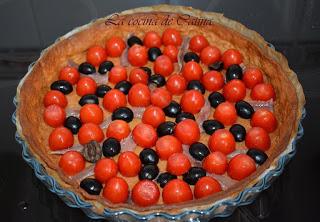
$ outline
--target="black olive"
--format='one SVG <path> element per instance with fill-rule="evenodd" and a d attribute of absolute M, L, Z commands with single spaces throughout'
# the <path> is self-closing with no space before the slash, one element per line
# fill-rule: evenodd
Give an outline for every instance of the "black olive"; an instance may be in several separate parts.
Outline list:
<path fill-rule="evenodd" d="M 98 97 L 96 95 L 92 94 L 89 94 L 82 96 L 80 100 L 79 99 L 79 104 L 80 106 L 84 106 L 86 104 L 97 104 L 98 106 L 99 102 Z"/>
<path fill-rule="evenodd" d="M 95 67 L 91 64 L 87 62 L 83 62 L 85 63 L 81 63 L 78 68 L 78 71 L 83 74 L 87 74 L 86 75 L 95 73 L 96 71 Z"/>
<path fill-rule="evenodd" d="M 139 180 L 143 180 L 145 179 L 152 180 L 156 178 L 157 177 L 159 173 L 159 169 L 157 165 L 144 165 L 140 171 L 139 174 Z"/>
<path fill-rule="evenodd" d="M 196 53 L 192 52 L 187 52 L 184 56 L 184 62 L 186 63 L 190 61 L 194 61 L 198 63 L 200 62 L 200 58 Z"/>
<path fill-rule="evenodd" d="M 134 115 L 131 109 L 127 107 L 119 107 L 121 108 L 117 108 L 112 114 L 112 120 L 123 120 L 129 123 L 130 122 L 133 120 Z"/>
<path fill-rule="evenodd" d="M 150 76 L 148 81 L 150 85 L 151 84 L 155 84 L 157 87 L 161 87 L 165 85 L 166 84 L 166 80 L 165 79 L 162 75 L 158 74 L 155 74 Z"/>
<path fill-rule="evenodd" d="M 114 67 L 114 63 L 111 61 L 106 61 L 102 62 L 99 66 L 98 72 L 101 74 L 105 74 L 109 71 Z"/>
<path fill-rule="evenodd" d="M 234 64 L 232 65 L 231 65 L 227 68 L 226 73 L 226 80 L 227 82 L 232 80 L 235 79 L 239 79 L 241 80 L 243 76 L 242 69 L 238 64 Z"/>
<path fill-rule="evenodd" d="M 104 85 L 99 85 L 96 90 L 96 95 L 101 98 L 103 98 L 106 93 L 110 90 L 111 90 L 111 87 L 107 85 L 106 85 L 102 84 Z"/>
<path fill-rule="evenodd" d="M 199 161 L 201 161 L 207 156 L 211 153 L 210 152 L 207 146 L 204 144 L 200 142 L 196 142 L 190 145 L 189 152 L 191 156 L 195 159 Z"/>
<path fill-rule="evenodd" d="M 195 120 L 195 116 L 191 113 L 187 112 L 181 112 L 181 113 L 177 115 L 175 122 L 178 123 L 186 119 L 190 119 Z"/>
<path fill-rule="evenodd" d="M 161 173 L 158 177 L 156 181 L 158 182 L 156 183 L 159 183 L 161 188 L 165 188 L 164 187 L 170 180 L 177 179 L 177 176 L 175 175 L 173 175 L 167 172 L 163 172 L 165 173 Z"/>
<path fill-rule="evenodd" d="M 246 133 L 246 129 L 241 125 L 239 124 L 235 124 L 231 126 L 229 130 L 234 137 L 236 142 L 241 142 L 245 140 Z"/>
<path fill-rule="evenodd" d="M 245 119 L 250 119 L 252 116 L 254 112 L 254 109 L 253 108 L 248 102 L 244 101 L 240 101 L 236 103 L 235 106 L 237 113 L 239 116 Z"/>
<path fill-rule="evenodd" d="M 127 43 L 129 46 L 130 47 L 132 47 L 134 44 L 143 45 L 143 43 L 141 39 L 136 36 L 130 36 L 132 37 L 128 38 Z"/>
<path fill-rule="evenodd" d="M 211 106 L 214 108 L 215 108 L 220 104 L 223 102 L 225 102 L 225 98 L 224 97 L 221 93 L 217 92 L 213 92 L 209 95 L 208 100 L 209 101 Z"/>
<path fill-rule="evenodd" d="M 147 73 L 149 77 L 151 76 L 152 72 L 150 68 L 148 67 L 139 67 L 142 69 Z"/>
<path fill-rule="evenodd" d="M 216 130 L 220 129 L 224 129 L 224 125 L 220 122 L 217 120 L 205 120 L 202 125 L 203 128 L 208 135 L 212 135 Z"/>
<path fill-rule="evenodd" d="M 150 164 L 152 165 L 156 165 L 158 163 L 159 159 L 158 155 L 157 154 L 154 149 L 149 148 L 145 148 L 140 152 L 139 157 L 141 161 L 144 165 Z"/>
<path fill-rule="evenodd" d="M 111 157 L 115 156 L 120 153 L 121 149 L 121 147 L 120 143 L 117 139 L 109 137 L 109 138 L 104 141 L 102 147 L 102 151 L 104 156 L 107 157 Z"/>
<path fill-rule="evenodd" d="M 153 62 L 154 61 L 155 61 L 158 56 L 162 55 L 162 53 L 160 49 L 156 47 L 151 47 L 153 48 L 149 48 L 148 52 L 148 56 L 149 60 Z"/>
<path fill-rule="evenodd" d="M 177 115 L 181 113 L 181 108 L 180 104 L 174 101 L 171 101 L 169 105 L 164 108 L 163 107 L 163 111 L 164 111 L 166 116 L 174 118 L 178 116 Z"/>
<path fill-rule="evenodd" d="M 66 95 L 72 92 L 73 91 L 73 87 L 72 86 L 68 81 L 62 80 L 58 80 L 54 82 L 53 82 L 50 87 L 51 90 L 57 90 L 61 92 Z"/>
<path fill-rule="evenodd" d="M 201 167 L 191 167 L 187 173 L 183 174 L 183 180 L 189 184 L 191 185 L 195 185 L 199 179 L 205 176 L 206 176 L 206 171 Z"/>
<path fill-rule="evenodd" d="M 187 86 L 187 90 L 198 90 L 203 94 L 205 93 L 205 89 L 201 82 L 198 80 L 193 80 L 189 81 Z"/>
<path fill-rule="evenodd" d="M 99 195 L 102 189 L 102 184 L 97 180 L 93 178 L 84 178 L 80 183 L 80 187 L 88 193 L 88 194 L 93 195 Z"/>
<path fill-rule="evenodd" d="M 161 123 L 157 128 L 157 133 L 159 137 L 161 137 L 167 135 L 172 135 L 174 133 L 174 129 L 176 125 L 176 123 L 169 121 L 168 121 Z"/>
<path fill-rule="evenodd" d="M 209 70 L 221 71 L 222 70 L 224 65 L 222 61 L 218 61 L 214 63 L 209 65 L 209 67 L 208 65 Z"/>
<path fill-rule="evenodd" d="M 247 151 L 247 155 L 251 157 L 257 164 L 262 165 L 268 158 L 267 154 L 261 150 L 253 148 L 251 148 Z"/>
<path fill-rule="evenodd" d="M 119 90 L 125 94 L 127 95 L 128 94 L 130 89 L 131 89 L 132 85 L 129 81 L 124 80 L 119 82 L 115 85 L 115 87 L 114 88 Z"/>
<path fill-rule="evenodd" d="M 64 123 L 64 126 L 70 130 L 73 134 L 77 134 L 82 124 L 81 123 L 80 119 L 76 117 L 72 116 L 68 116 L 70 117 L 67 117 Z"/>

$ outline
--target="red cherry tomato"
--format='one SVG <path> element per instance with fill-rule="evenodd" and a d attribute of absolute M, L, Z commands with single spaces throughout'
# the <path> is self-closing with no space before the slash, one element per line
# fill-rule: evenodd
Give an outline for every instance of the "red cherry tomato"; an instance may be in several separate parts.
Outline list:
<path fill-rule="evenodd" d="M 128 61 L 129 61 L 131 65 L 136 66 L 140 66 L 140 67 L 145 65 L 148 61 L 148 55 L 146 47 L 136 44 L 129 48 L 128 53 Z"/>
<path fill-rule="evenodd" d="M 171 204 L 183 202 L 188 201 L 193 199 L 193 195 L 190 187 L 187 183 L 182 180 L 178 179 L 173 179 L 168 182 L 163 189 L 162 194 L 163 202 L 166 204 Z"/>
<path fill-rule="evenodd" d="M 64 109 L 57 105 L 54 104 L 47 107 L 46 108 L 44 112 L 44 120 L 49 126 L 54 127 L 62 126 L 64 122 L 66 117 L 66 113 L 64 110 Z"/>
<path fill-rule="evenodd" d="M 204 105 L 205 104 L 205 100 L 203 96 L 199 90 L 188 90 L 190 91 L 186 91 L 181 98 L 180 102 L 182 109 L 184 112 L 188 112 L 194 114 L 199 113 L 201 109 Z"/>
<path fill-rule="evenodd" d="M 148 75 L 143 69 L 139 68 L 135 68 L 133 69 L 132 69 L 129 76 L 129 80 L 132 84 L 141 83 L 147 85 L 148 83 Z"/>
<path fill-rule="evenodd" d="M 238 50 L 234 49 L 228 49 L 222 54 L 222 58 L 221 59 L 224 65 L 224 67 L 225 69 L 229 67 L 230 65 L 235 64 L 241 64 L 243 60 L 241 53 Z"/>
<path fill-rule="evenodd" d="M 114 177 L 110 179 L 109 179 L 105 185 L 104 189 L 103 190 L 103 197 L 109 201 L 115 204 L 120 203 L 124 203 L 127 201 L 129 194 L 129 187 L 127 183 L 123 178 L 118 177 Z"/>
<path fill-rule="evenodd" d="M 275 96 L 276 97 L 274 89 L 272 85 L 267 83 L 260 83 L 253 87 L 253 88 L 250 95 L 253 100 L 256 100 L 267 101 L 271 99 L 275 100 Z"/>
<path fill-rule="evenodd" d="M 237 180 L 241 180 L 247 177 L 253 173 L 256 169 L 256 166 L 254 161 L 252 158 L 245 154 L 239 154 L 235 156 L 230 160 L 228 170 L 228 174 L 232 179 Z"/>
<path fill-rule="evenodd" d="M 164 88 L 155 88 L 151 93 L 151 103 L 155 106 L 159 106 L 157 107 L 163 108 L 169 105 L 172 99 L 172 96 L 170 92 Z"/>
<path fill-rule="evenodd" d="M 189 45 L 189 49 L 195 52 L 196 52 L 200 53 L 202 49 L 203 49 L 209 45 L 209 43 L 207 39 L 202 35 L 197 35 L 193 36 L 190 40 Z"/>
<path fill-rule="evenodd" d="M 119 172 L 124 176 L 128 177 L 132 177 L 137 176 L 140 170 L 141 166 L 141 162 L 138 156 L 138 155 L 131 151 L 126 151 L 121 153 L 118 159 L 118 164 Z"/>
<path fill-rule="evenodd" d="M 145 84 L 139 83 L 135 84 L 134 84 L 129 91 L 128 95 L 128 99 L 129 103 L 133 106 L 140 107 L 145 107 L 149 105 L 151 101 L 151 96 L 149 88 Z"/>
<path fill-rule="evenodd" d="M 140 123 L 134 127 L 132 134 L 133 138 L 133 139 L 137 145 L 138 145 L 144 148 L 151 147 L 155 145 L 157 140 L 157 134 L 154 128 L 150 125 L 142 123 Z"/>
<path fill-rule="evenodd" d="M 91 78 L 89 77 L 82 77 L 78 82 L 76 87 L 76 91 L 79 96 L 83 96 L 89 94 L 95 94 L 97 86 L 96 82 Z"/>
<path fill-rule="evenodd" d="M 59 161 L 59 167 L 62 169 L 63 173 L 69 176 L 72 176 L 82 171 L 85 167 L 85 161 L 83 157 L 79 152 L 75 151 L 68 151 L 62 155 Z"/>
<path fill-rule="evenodd" d="M 50 133 L 49 138 L 49 146 L 51 150 L 59 150 L 68 148 L 73 146 L 74 140 L 74 138 L 72 132 L 68 129 L 64 127 L 60 127 L 56 128 Z"/>
<path fill-rule="evenodd" d="M 209 65 L 214 63 L 220 60 L 221 56 L 221 52 L 217 47 L 213 46 L 208 46 L 203 49 L 202 50 L 200 54 L 200 58 L 201 62 L 205 64 L 205 65 Z"/>
<path fill-rule="evenodd" d="M 248 148 L 254 148 L 259 149 L 263 151 L 265 151 L 269 149 L 271 144 L 271 141 L 267 131 L 260 127 L 254 127 L 250 129 L 247 132 L 245 139 L 245 143 Z"/>
<path fill-rule="evenodd" d="M 183 66 L 182 70 L 182 74 L 187 81 L 196 80 L 200 80 L 202 76 L 203 72 L 202 68 L 201 67 L 197 62 L 193 61 L 189 61 Z"/>
<path fill-rule="evenodd" d="M 165 55 L 169 57 L 173 63 L 176 63 L 177 62 L 177 58 L 179 51 L 177 47 L 173 45 L 168 45 L 164 47 L 163 51 L 163 55 Z"/>
<path fill-rule="evenodd" d="M 103 47 L 99 46 L 93 46 L 89 48 L 86 55 L 86 58 L 89 63 L 95 66 L 99 66 L 100 64 L 101 63 L 107 59 L 107 55 L 105 49 Z"/>
<path fill-rule="evenodd" d="M 153 68 L 155 73 L 167 77 L 165 76 L 169 76 L 174 70 L 174 67 L 172 62 L 170 58 L 169 57 L 165 55 L 160 55 L 162 56 L 158 56 L 155 61 L 154 64 Z"/>
<path fill-rule="evenodd" d="M 211 91 L 216 91 L 220 90 L 223 86 L 224 84 L 224 80 L 223 76 L 220 72 L 214 71 L 209 71 L 203 75 L 202 80 L 201 80 L 206 90 Z"/>
<path fill-rule="evenodd" d="M 126 45 L 123 39 L 119 37 L 115 36 L 114 36 L 107 40 L 105 48 L 108 55 L 112 57 L 117 57 L 121 56 L 121 55 L 123 51 L 126 47 Z"/>
<path fill-rule="evenodd" d="M 217 129 L 210 137 L 208 143 L 208 145 L 211 151 L 219 151 L 225 154 L 226 155 L 234 151 L 236 146 L 236 144 L 235 140 L 233 136 L 228 130 L 224 129 Z"/>
<path fill-rule="evenodd" d="M 175 29 L 171 28 L 169 28 L 165 30 L 162 35 L 162 41 L 165 46 L 170 45 L 180 46 L 182 42 L 182 38 L 180 32 Z"/>
<path fill-rule="evenodd" d="M 137 205 L 144 207 L 153 205 L 157 203 L 159 199 L 160 195 L 160 192 L 158 187 L 156 183 L 152 181 L 148 180 L 142 180 L 135 184 L 132 190 L 132 201 Z"/>
<path fill-rule="evenodd" d="M 235 123 L 237 119 L 237 113 L 235 108 L 233 104 L 229 102 L 223 102 L 216 107 L 213 117 L 225 125 L 231 125 Z"/>
<path fill-rule="evenodd" d="M 241 80 L 235 79 L 232 80 L 224 85 L 223 90 L 223 94 L 226 100 L 232 102 L 237 102 L 241 100 L 243 100 L 246 95 L 246 88 L 244 84 Z"/>
<path fill-rule="evenodd" d="M 225 154 L 219 151 L 217 151 L 209 154 L 204 160 L 202 164 L 203 168 L 209 173 L 212 173 L 221 175 L 225 173 L 227 169 L 228 164 L 227 162 L 227 158 Z"/>
<path fill-rule="evenodd" d="M 122 120 L 113 120 L 109 125 L 106 132 L 106 136 L 109 137 L 114 138 L 120 141 L 121 140 L 129 136 L 131 130 L 130 129 L 129 125 L 126 121 Z"/>
<path fill-rule="evenodd" d="M 161 38 L 159 34 L 153 31 L 150 31 L 146 33 L 143 40 L 143 44 L 148 48 L 156 47 L 160 48 L 162 43 Z"/>
<path fill-rule="evenodd" d="M 171 135 L 166 135 L 164 136 L 159 138 L 156 143 L 156 151 L 160 158 L 160 159 L 165 160 L 167 160 L 172 154 L 177 153 L 181 153 L 182 151 L 182 145 L 180 141 L 175 137 Z"/>
<path fill-rule="evenodd" d="M 103 99 L 103 105 L 106 110 L 110 112 L 112 112 L 116 109 L 120 107 L 125 107 L 127 103 L 126 97 L 124 93 L 117 89 L 110 89 L 105 95 Z"/>
<path fill-rule="evenodd" d="M 147 108 L 146 109 L 143 114 L 142 118 L 142 122 L 146 124 L 152 125 L 153 127 L 157 128 L 159 124 L 160 124 L 165 121 L 165 114 L 161 108 L 155 106 L 151 106 Z"/>
<path fill-rule="evenodd" d="M 167 171 L 172 174 L 175 175 L 180 176 L 185 173 L 190 169 L 191 165 L 189 158 L 184 154 L 182 153 L 175 153 L 170 156 L 169 157 L 167 161 Z"/>
<path fill-rule="evenodd" d="M 115 65 L 117 66 L 112 67 L 112 68 L 109 73 L 108 76 L 109 83 L 110 82 L 114 84 L 117 84 L 119 82 L 127 79 L 127 71 L 125 67 L 119 66 Z"/>
<path fill-rule="evenodd" d="M 68 102 L 66 96 L 61 92 L 57 90 L 52 90 L 47 93 L 46 94 L 44 98 L 44 106 L 47 107 L 54 104 L 59 106 L 63 108 L 65 108 L 67 106 Z"/>
<path fill-rule="evenodd" d="M 80 128 L 78 134 L 78 139 L 80 143 L 81 144 L 83 145 L 89 143 L 89 142 L 94 140 L 98 142 L 100 142 L 104 139 L 104 135 L 102 129 L 97 125 L 93 123 L 84 123 Z"/>
<path fill-rule="evenodd" d="M 255 112 L 251 119 L 251 126 L 254 127 L 260 127 L 264 129 L 269 133 L 273 132 L 277 127 L 277 121 L 273 113 L 267 109 L 260 109 L 256 111 Z"/>
<path fill-rule="evenodd" d="M 190 145 L 193 143 L 198 141 L 200 137 L 200 131 L 197 123 L 193 120 L 189 119 L 185 119 L 177 124 L 174 131 L 175 136 L 184 144 L 186 144 Z"/>
<path fill-rule="evenodd" d="M 94 174 L 96 179 L 102 183 L 104 183 L 107 181 L 111 178 L 116 176 L 118 171 L 118 168 L 116 163 L 113 159 L 107 158 L 102 158 L 96 162 L 94 169 Z"/>
<path fill-rule="evenodd" d="M 80 110 L 80 119 L 82 123 L 87 123 L 91 122 L 92 123 L 99 124 L 103 122 L 103 112 L 99 105 L 95 104 L 85 104 Z"/>
<path fill-rule="evenodd" d="M 59 80 L 63 80 L 67 81 L 73 85 L 77 83 L 80 78 L 80 75 L 78 71 L 75 67 L 74 67 L 67 66 L 60 70 Z"/>
<path fill-rule="evenodd" d="M 187 82 L 183 76 L 179 74 L 174 74 L 169 77 L 166 84 L 166 87 L 170 93 L 171 92 L 174 95 L 178 95 L 183 93 L 185 90 L 187 86 Z"/>
<path fill-rule="evenodd" d="M 218 192 L 222 191 L 222 189 L 220 183 L 215 179 L 211 177 L 207 176 L 200 178 L 195 185 L 194 190 L 194 195 L 196 199 L 199 199 L 210 195 Z"/>
<path fill-rule="evenodd" d="M 256 68 L 247 68 L 244 73 L 243 77 L 242 81 L 243 80 L 247 88 L 251 89 L 256 85 L 260 83 L 263 83 L 263 75 L 260 69 Z"/>

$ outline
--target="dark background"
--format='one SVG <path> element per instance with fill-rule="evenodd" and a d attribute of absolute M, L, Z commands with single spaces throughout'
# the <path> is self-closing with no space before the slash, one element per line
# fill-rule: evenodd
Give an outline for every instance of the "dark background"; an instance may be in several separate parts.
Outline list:
<path fill-rule="evenodd" d="M 0 107 L 0 213 L 1 221 L 27 222 L 48 221 L 91 221 L 78 209 L 72 209 L 68 207 L 57 197 L 46 189 L 35 177 L 32 170 L 22 159 L 20 146 L 16 143 L 14 138 L 15 128 L 10 120 L 14 109 L 12 102 L 19 79 L 26 73 L 28 64 L 39 56 L 40 51 L 49 45 L 58 37 L 78 26 L 88 23 L 90 20 L 123 10 L 146 5 L 163 3 L 187 5 L 203 10 L 220 12 L 233 19 L 237 20 L 260 33 L 281 52 L 287 56 L 290 66 L 298 75 L 300 81 L 304 88 L 306 99 L 307 116 L 303 122 L 305 130 L 305 135 L 298 143 L 296 155 L 286 168 L 285 172 L 274 184 L 271 188 L 261 194 L 255 203 L 244 207 L 238 208 L 230 218 L 214 220 L 215 221 L 318 221 L 318 209 L 320 197 L 319 167 L 320 149 L 317 136 L 320 117 L 320 64 L 320 1 L 314 0 L 280 0 L 258 1 L 254 0 L 240 1 L 217 0 L 211 1 L 180 1 L 176 0 L 168 1 L 132 1 L 78 0 L 63 1 L 37 0 L 0 0 Z"/>

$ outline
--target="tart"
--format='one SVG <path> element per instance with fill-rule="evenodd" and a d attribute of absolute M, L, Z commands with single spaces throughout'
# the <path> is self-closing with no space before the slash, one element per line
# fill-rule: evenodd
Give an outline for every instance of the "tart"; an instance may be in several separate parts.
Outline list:
<path fill-rule="evenodd" d="M 71 191 L 90 204 L 90 210 L 101 217 L 107 212 L 120 212 L 127 209 L 134 215 L 166 214 L 177 215 L 187 211 L 202 211 L 218 204 L 223 200 L 234 197 L 259 182 L 262 176 L 275 167 L 279 158 L 288 148 L 296 136 L 305 101 L 302 88 L 295 74 L 288 66 L 286 59 L 272 48 L 259 34 L 219 14 L 178 6 L 160 5 L 129 10 L 100 19 L 76 29 L 62 37 L 42 53 L 40 57 L 20 83 L 17 92 L 18 107 L 16 115 L 17 131 L 29 148 L 30 152 L 52 178 L 65 190 Z"/>

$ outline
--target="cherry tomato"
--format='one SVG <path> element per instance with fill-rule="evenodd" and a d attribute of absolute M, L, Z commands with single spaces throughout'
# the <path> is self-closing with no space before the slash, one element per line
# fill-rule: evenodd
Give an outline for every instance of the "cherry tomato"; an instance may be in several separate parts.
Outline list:
<path fill-rule="evenodd" d="M 175 29 L 171 28 L 169 28 L 165 30 L 162 35 L 162 41 L 165 46 L 170 45 L 180 46 L 182 42 L 182 38 L 180 32 Z"/>
<path fill-rule="evenodd" d="M 138 145 L 144 148 L 151 147 L 155 145 L 157 140 L 157 134 L 155 130 L 151 125 L 142 123 L 140 123 L 134 127 L 132 134 L 133 138 L 133 139 L 137 145 Z"/>
<path fill-rule="evenodd" d="M 112 57 L 117 57 L 121 56 L 121 55 L 123 51 L 126 47 L 126 45 L 123 39 L 119 37 L 115 36 L 114 36 L 107 40 L 105 48 L 108 55 Z"/>
<path fill-rule="evenodd" d="M 130 133 L 130 128 L 127 122 L 123 120 L 113 120 L 109 125 L 106 132 L 106 136 L 109 137 L 114 138 L 120 141 L 121 140 L 127 137 Z"/>
<path fill-rule="evenodd" d="M 193 36 L 190 40 L 189 45 L 189 49 L 195 52 L 196 52 L 200 53 L 201 51 L 202 50 L 209 45 L 209 43 L 207 39 L 202 35 L 197 35 Z"/>
<path fill-rule="evenodd" d="M 254 148 L 259 149 L 263 151 L 265 151 L 269 149 L 271 144 L 271 141 L 267 131 L 260 127 L 254 127 L 250 129 L 247 132 L 245 139 L 245 143 L 248 148 Z"/>
<path fill-rule="evenodd" d="M 95 104 L 85 104 L 80 110 L 80 119 L 82 123 L 87 123 L 91 122 L 92 123 L 99 124 L 103 122 L 103 112 L 99 105 Z"/>
<path fill-rule="evenodd" d="M 156 151 L 160 158 L 160 159 L 165 160 L 167 160 L 172 154 L 177 153 L 181 153 L 182 151 L 182 145 L 180 141 L 175 137 L 171 135 L 166 135 L 164 136 L 159 138 L 156 143 Z"/>
<path fill-rule="evenodd" d="M 267 83 L 260 83 L 253 87 L 253 88 L 250 95 L 253 100 L 256 100 L 267 101 L 271 99 L 275 100 L 275 93 L 274 89 L 272 85 Z"/>
<path fill-rule="evenodd" d="M 225 173 L 227 169 L 228 164 L 227 162 L 227 158 L 225 154 L 219 151 L 217 151 L 209 154 L 204 160 L 202 164 L 203 168 L 209 173 L 217 174 L 221 175 Z"/>
<path fill-rule="evenodd" d="M 112 67 L 112 68 L 109 73 L 108 76 L 109 83 L 110 82 L 114 84 L 117 84 L 119 82 L 127 79 L 127 71 L 125 67 L 119 66 L 115 65 L 117 66 Z"/>
<path fill-rule="evenodd" d="M 183 202 L 188 201 L 193 199 L 193 196 L 192 191 L 190 187 L 187 183 L 180 179 L 173 179 L 168 182 L 163 189 L 162 194 L 163 202 L 167 204 L 171 204 Z"/>
<path fill-rule="evenodd" d="M 222 189 L 220 183 L 215 179 L 211 177 L 207 176 L 200 178 L 195 185 L 194 190 L 194 195 L 196 199 L 199 199 L 210 195 L 218 192 L 222 191 Z"/>
<path fill-rule="evenodd" d="M 132 201 L 137 205 L 144 207 L 153 205 L 157 203 L 159 199 L 160 195 L 160 192 L 158 187 L 156 183 L 152 181 L 148 180 L 142 180 L 135 184 L 132 190 Z"/>
<path fill-rule="evenodd" d="M 100 64 L 101 63 L 107 59 L 107 56 L 106 51 L 103 47 L 99 46 L 93 46 L 89 48 L 86 55 L 86 58 L 89 63 L 95 66 L 99 66 Z"/>
<path fill-rule="evenodd" d="M 80 78 L 80 75 L 78 71 L 75 67 L 73 67 L 67 66 L 60 70 L 59 79 L 59 80 L 63 80 L 67 81 L 73 85 L 77 83 Z"/>
<path fill-rule="evenodd" d="M 161 38 L 159 34 L 153 31 L 150 31 L 146 33 L 143 40 L 143 44 L 148 48 L 156 47 L 160 48 L 162 43 Z"/>
<path fill-rule="evenodd" d="M 243 80 L 247 88 L 251 89 L 256 85 L 260 83 L 263 83 L 263 75 L 260 69 L 256 68 L 247 68 L 244 73 L 243 77 L 242 81 Z"/>
<path fill-rule="evenodd" d="M 118 171 L 118 168 L 116 163 L 113 159 L 107 158 L 102 158 L 96 162 L 94 169 L 94 174 L 96 179 L 102 183 L 104 183 L 111 178 L 116 176 Z"/>
<path fill-rule="evenodd" d="M 234 137 L 228 130 L 224 129 L 217 129 L 210 137 L 208 143 L 208 145 L 211 151 L 219 151 L 225 154 L 226 155 L 234 151 L 236 146 L 236 143 Z"/>
<path fill-rule="evenodd" d="M 97 86 L 96 82 L 91 78 L 89 77 L 82 77 L 78 82 L 76 87 L 76 91 L 79 96 L 83 96 L 89 94 L 95 94 Z"/>
<path fill-rule="evenodd" d="M 139 66 L 140 67 L 145 65 L 148 61 L 148 55 L 146 47 L 136 44 L 129 48 L 128 53 L 128 61 L 129 61 L 131 65 L 135 66 Z"/>
<path fill-rule="evenodd" d="M 200 131 L 197 123 L 193 120 L 189 119 L 185 119 L 177 124 L 174 131 L 175 136 L 184 144 L 186 144 L 190 145 L 193 143 L 198 141 L 200 137 Z"/>
<path fill-rule="evenodd" d="M 80 128 L 78 134 L 78 139 L 80 143 L 81 144 L 83 145 L 89 143 L 89 142 L 94 140 L 98 142 L 100 142 L 104 139 L 104 135 L 102 129 L 97 125 L 93 123 L 84 123 Z"/>
<path fill-rule="evenodd" d="M 118 159 L 118 164 L 119 172 L 124 176 L 128 177 L 132 177 L 137 176 L 140 170 L 141 166 L 141 162 L 138 156 L 138 155 L 131 151 L 126 151 L 121 153 Z"/>
<path fill-rule="evenodd" d="M 225 69 L 229 67 L 230 65 L 235 64 L 241 64 L 243 60 L 241 53 L 238 50 L 234 49 L 228 49 L 222 54 L 222 58 L 221 59 L 224 65 L 224 67 Z"/>
<path fill-rule="evenodd" d="M 215 110 L 213 117 L 225 125 L 231 125 L 235 123 L 237 119 L 237 113 L 235 108 L 233 104 L 229 102 L 224 102 L 220 104 L 219 104 Z"/>
<path fill-rule="evenodd" d="M 105 95 L 103 99 L 103 105 L 106 110 L 110 112 L 112 112 L 118 108 L 121 107 L 125 107 L 127 103 L 126 97 L 124 93 L 117 89 L 110 89 Z"/>
<path fill-rule="evenodd" d="M 210 72 L 206 72 L 202 77 L 202 81 L 201 79 L 203 86 L 204 84 L 205 89 L 209 91 L 216 91 L 220 90 L 223 86 L 224 84 L 224 80 L 223 76 L 220 72 L 216 71 L 208 71 Z"/>
<path fill-rule="evenodd" d="M 253 115 L 251 119 L 251 126 L 256 127 L 260 127 L 264 129 L 269 133 L 274 132 L 277 127 L 277 121 L 273 113 L 267 109 L 258 109 Z"/>
<path fill-rule="evenodd" d="M 129 103 L 133 106 L 140 107 L 145 107 L 149 105 L 151 101 L 151 96 L 150 91 L 147 85 L 140 83 L 136 83 L 138 84 L 134 84 L 129 91 L 128 95 L 128 99 Z"/>
<path fill-rule="evenodd" d="M 44 112 L 44 120 L 49 126 L 54 127 L 62 126 L 64 122 L 66 117 L 66 113 L 64 110 L 64 109 L 57 105 L 54 104 L 47 107 L 46 108 Z"/>
<path fill-rule="evenodd" d="M 66 96 L 61 92 L 57 90 L 52 90 L 47 93 L 46 94 L 44 98 L 44 106 L 47 107 L 54 104 L 59 106 L 63 108 L 65 108 L 67 106 L 68 102 Z"/>
<path fill-rule="evenodd" d="M 139 68 L 136 68 L 132 69 L 129 76 L 129 80 L 132 84 L 141 83 L 145 84 L 146 86 L 148 83 L 148 77 L 149 77 L 148 75 L 143 69 Z"/>
<path fill-rule="evenodd" d="M 163 55 L 165 55 L 169 57 L 173 63 L 176 63 L 178 61 L 177 58 L 179 51 L 177 47 L 173 45 L 168 45 L 164 47 L 163 51 Z"/>
<path fill-rule="evenodd" d="M 175 153 L 170 156 L 169 157 L 167 161 L 167 171 L 172 174 L 178 176 L 180 176 L 185 173 L 190 169 L 191 165 L 189 158 L 184 154 L 182 153 Z"/>
<path fill-rule="evenodd" d="M 209 65 L 214 63 L 220 60 L 221 56 L 221 52 L 217 47 L 213 46 L 208 46 L 204 48 L 203 48 L 200 54 L 200 58 L 201 62 L 205 64 L 205 65 Z"/>
<path fill-rule="evenodd" d="M 183 93 L 185 90 L 187 86 L 187 82 L 183 76 L 179 74 L 174 74 L 169 77 L 166 84 L 166 87 L 170 93 L 171 92 L 174 95 L 178 95 Z"/>
<path fill-rule="evenodd" d="M 202 76 L 203 72 L 202 68 L 201 67 L 197 62 L 193 61 L 189 61 L 183 66 L 182 70 L 182 74 L 187 81 L 196 80 L 200 80 Z"/>
<path fill-rule="evenodd" d="M 226 100 L 232 102 L 237 102 L 241 100 L 243 100 L 246 95 L 246 88 L 244 84 L 241 80 L 235 79 L 232 80 L 224 85 L 223 90 L 223 94 Z"/>
<path fill-rule="evenodd" d="M 49 138 L 49 146 L 51 150 L 59 150 L 68 148 L 73 146 L 74 140 L 74 138 L 72 132 L 68 129 L 64 127 L 60 127 L 56 128 L 50 133 Z"/>
<path fill-rule="evenodd" d="M 255 161 L 252 158 L 245 154 L 239 154 L 235 156 L 230 160 L 228 170 L 228 175 L 233 179 L 237 180 L 241 180 L 247 177 L 253 173 L 256 169 Z"/>
<path fill-rule="evenodd" d="M 118 177 L 114 177 L 110 179 L 109 179 L 105 185 L 104 189 L 103 190 L 103 197 L 109 201 L 115 204 L 120 203 L 125 203 L 127 200 L 129 196 L 129 187 L 127 183 L 123 178 Z"/>
<path fill-rule="evenodd" d="M 85 161 L 83 157 L 79 152 L 75 151 L 68 151 L 62 155 L 59 161 L 59 167 L 62 169 L 63 173 L 69 176 L 72 176 L 82 171 L 85 167 Z"/>
<path fill-rule="evenodd" d="M 165 114 L 161 108 L 155 106 L 151 106 L 147 108 L 146 109 L 143 114 L 142 118 L 142 122 L 146 124 L 152 125 L 155 128 L 157 128 L 159 124 L 160 124 L 165 121 Z"/>
<path fill-rule="evenodd" d="M 201 109 L 204 105 L 205 104 L 205 100 L 203 96 L 199 90 L 188 90 L 190 91 L 186 91 L 181 98 L 180 102 L 182 109 L 184 112 L 188 112 L 194 114 L 199 113 Z"/>
<path fill-rule="evenodd" d="M 158 56 L 155 61 L 154 64 L 153 68 L 155 73 L 167 77 L 165 76 L 169 76 L 174 70 L 174 67 L 172 62 L 170 58 L 169 57 L 165 55 L 160 55 L 162 56 Z"/>
<path fill-rule="evenodd" d="M 172 99 L 172 96 L 170 92 L 164 88 L 155 88 L 151 93 L 151 103 L 155 106 L 159 106 L 157 107 L 163 108 L 169 105 Z"/>

